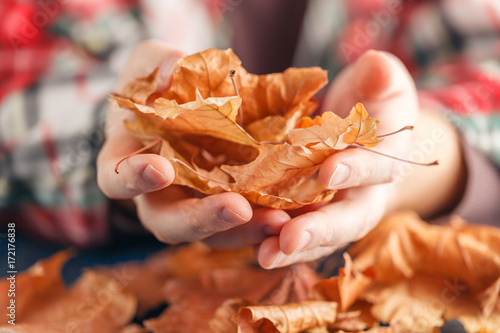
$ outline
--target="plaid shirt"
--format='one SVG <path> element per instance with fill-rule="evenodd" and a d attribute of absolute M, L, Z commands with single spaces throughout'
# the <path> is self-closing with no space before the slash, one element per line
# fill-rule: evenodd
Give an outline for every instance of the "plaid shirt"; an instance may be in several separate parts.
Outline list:
<path fill-rule="evenodd" d="M 109 202 L 97 187 L 95 165 L 96 157 L 104 139 L 103 124 L 107 94 L 113 90 L 114 82 L 128 52 L 139 41 L 149 37 L 160 38 L 189 53 L 198 51 L 211 46 L 230 47 L 228 34 L 231 15 L 243 1 L 239 0 L 167 0 L 161 1 L 143 0 L 139 3 L 133 0 L 49 0 L 41 1 L 3 0 L 0 4 L 0 222 L 19 222 L 19 228 L 39 237 L 68 244 L 87 246 L 109 241 L 113 226 L 122 219 L 110 216 Z M 498 167 L 500 162 L 500 2 L 493 0 L 434 1 L 414 0 L 309 0 L 294 58 L 294 66 L 321 65 L 333 74 L 371 48 L 388 50 L 400 57 L 410 70 L 419 85 L 422 104 L 443 111 L 464 135 L 465 139 Z"/>

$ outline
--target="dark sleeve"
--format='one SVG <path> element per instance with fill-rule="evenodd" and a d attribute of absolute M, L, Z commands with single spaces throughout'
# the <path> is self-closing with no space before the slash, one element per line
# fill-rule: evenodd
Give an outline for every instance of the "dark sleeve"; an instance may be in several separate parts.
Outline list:
<path fill-rule="evenodd" d="M 481 223 L 500 226 L 500 171 L 493 162 L 483 154 L 469 145 L 465 140 L 461 140 L 462 144 L 463 154 L 467 170 L 467 177 L 464 194 L 451 213 L 459 216 L 470 222 L 477 223 Z"/>

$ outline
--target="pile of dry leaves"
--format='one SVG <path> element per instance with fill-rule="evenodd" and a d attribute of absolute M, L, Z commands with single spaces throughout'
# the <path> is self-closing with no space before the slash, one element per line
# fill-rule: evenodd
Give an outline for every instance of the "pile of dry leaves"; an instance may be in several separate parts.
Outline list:
<path fill-rule="evenodd" d="M 317 180 L 317 172 L 322 162 L 336 151 L 350 147 L 373 147 L 381 140 L 375 136 L 378 122 L 369 116 L 361 103 L 353 107 L 349 116 L 343 119 L 332 112 L 326 112 L 315 118 L 308 117 L 315 111 L 317 104 L 312 96 L 328 82 L 326 72 L 318 67 L 306 68 L 290 68 L 283 72 L 266 75 L 249 74 L 241 65 L 240 59 L 230 50 L 209 49 L 202 52 L 181 58 L 178 62 L 173 74 L 171 86 L 166 91 L 158 91 L 159 69 L 147 76 L 130 82 L 119 95 L 112 96 L 112 101 L 121 108 L 135 111 L 135 121 L 125 124 L 147 146 L 155 147 L 157 152 L 168 159 L 177 169 L 175 184 L 187 186 L 205 194 L 213 194 L 229 191 L 238 192 L 254 203 L 274 208 L 291 209 L 313 203 L 331 200 L 335 191 L 327 191 Z"/>
<path fill-rule="evenodd" d="M 322 280 L 306 263 L 269 271 L 257 268 L 250 250 L 227 251 L 209 249 L 199 243 L 170 249 L 141 262 L 134 262 L 88 270 L 68 290 L 60 280 L 60 269 L 71 253 L 65 251 L 39 263 L 17 276 L 16 297 L 17 309 L 15 326 L 0 326 L 0 332 L 105 332 L 109 333 L 168 332 L 357 332 L 367 329 L 371 332 L 435 332 L 447 320 L 458 319 L 469 332 L 497 332 L 500 325 L 500 229 L 491 227 L 467 224 L 457 219 L 444 226 L 429 225 L 409 211 L 390 216 L 365 238 L 354 245 L 345 257 L 345 265 L 337 276 Z M 169 306 L 159 317 L 146 319 L 140 324 L 130 324 L 135 318 L 138 323 L 147 312 L 166 302 Z M 6 318 L 8 280 L 0 283 L 0 315 Z M 389 327 L 380 327 L 378 323 L 387 323 Z"/>

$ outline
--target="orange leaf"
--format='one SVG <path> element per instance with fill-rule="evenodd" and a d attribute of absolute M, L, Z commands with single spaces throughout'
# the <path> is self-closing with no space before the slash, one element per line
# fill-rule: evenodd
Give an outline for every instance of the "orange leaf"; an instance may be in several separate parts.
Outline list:
<path fill-rule="evenodd" d="M 234 318 L 239 327 L 239 332 L 243 333 L 258 332 L 263 333 L 286 332 L 290 333 L 306 331 L 314 328 L 316 332 L 328 332 L 327 327 L 335 322 L 336 316 L 337 303 L 333 302 L 313 301 L 305 301 L 298 303 L 292 303 L 280 306 L 250 306 L 241 308 L 238 313 Z"/>
<path fill-rule="evenodd" d="M 128 293 L 116 282 L 92 271 L 85 272 L 70 289 L 65 290 L 59 276 L 61 267 L 68 257 L 68 252 L 60 252 L 51 258 L 39 262 L 33 266 L 26 272 L 21 273 L 17 276 L 16 295 L 16 301 L 19 305 L 16 312 L 16 326 L 0 327 L 0 331 L 19 332 L 37 332 L 44 333 L 64 331 L 95 332 L 120 332 L 121 328 L 133 318 L 136 310 L 136 299 Z M 6 309 L 8 305 L 8 300 L 2 298 L 1 303 L 2 309 Z M 6 283 L 2 281 L 0 290 L 4 290 Z"/>
<path fill-rule="evenodd" d="M 334 301 L 339 304 L 339 310 L 344 313 L 359 298 L 364 290 L 373 283 L 373 278 L 366 275 L 355 270 L 350 256 L 346 253 L 344 253 L 345 264 L 344 268 L 340 271 L 339 276 L 324 280 L 316 284 L 313 288 L 313 293 L 315 298 L 323 300 Z"/>
<path fill-rule="evenodd" d="M 356 105 L 346 119 L 342 119 L 330 112 L 315 120 L 303 118 L 296 127 L 298 119 L 311 115 L 317 105 L 312 96 L 327 82 L 326 72 L 318 68 L 290 68 L 283 72 L 266 75 L 256 75 L 246 72 L 237 56 L 229 49 L 224 51 L 210 49 L 179 59 L 169 89 L 158 94 L 156 84 L 157 73 L 130 83 L 121 96 L 111 96 L 119 107 L 136 111 L 136 123 L 126 122 L 127 128 L 146 144 L 158 137 L 165 139 L 160 154 L 170 159 L 177 169 L 175 184 L 188 186 L 207 195 L 230 191 L 238 192 L 258 205 L 283 209 L 291 209 L 331 200 L 335 192 L 324 189 L 317 180 L 317 172 L 323 161 L 332 154 L 353 144 L 371 147 L 380 141 L 376 136 L 377 121 L 369 117 L 361 103 Z M 235 78 L 228 74 L 236 70 Z M 239 87 L 237 92 L 234 83 Z"/>
<path fill-rule="evenodd" d="M 376 319 L 397 325 L 404 331 L 433 332 L 447 320 L 457 319 L 461 321 L 468 332 L 495 332 L 500 325 L 500 304 L 499 300 L 500 284 L 500 231 L 494 227 L 478 225 L 467 225 L 464 221 L 454 218 L 447 226 L 431 225 L 421 221 L 415 213 L 403 212 L 389 217 L 363 239 L 351 247 L 350 251 L 354 258 L 354 267 L 361 269 L 365 267 L 373 267 L 375 274 L 375 283 L 360 296 L 373 304 L 371 311 Z"/>
<path fill-rule="evenodd" d="M 326 112 L 320 117 L 310 120 L 304 119 L 289 133 L 291 144 L 295 146 L 303 146 L 317 150 L 337 150 L 344 149 L 355 143 L 368 147 L 372 147 L 381 141 L 376 136 L 376 130 L 378 121 L 370 117 L 361 103 L 358 103 L 351 111 L 349 116 L 343 119 L 331 112 Z"/>
<path fill-rule="evenodd" d="M 417 273 L 422 273 L 452 279 L 457 278 L 475 290 L 480 291 L 494 283 L 500 275 L 500 230 L 494 227 L 475 225 L 467 225 L 457 220 L 446 226 L 431 225 L 421 221 L 416 213 L 407 212 L 393 215 L 382 223 L 367 236 L 350 249 L 350 253 L 354 256 L 354 266 L 361 270 L 370 266 L 374 267 L 377 282 L 392 282 L 405 277 L 410 278 Z"/>

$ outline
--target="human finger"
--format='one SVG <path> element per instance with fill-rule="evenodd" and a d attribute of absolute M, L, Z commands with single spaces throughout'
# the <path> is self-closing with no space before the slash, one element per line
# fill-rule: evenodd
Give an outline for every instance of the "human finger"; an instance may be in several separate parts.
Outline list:
<path fill-rule="evenodd" d="M 289 221 L 290 217 L 285 211 L 276 209 L 264 208 L 254 210 L 253 217 L 249 222 L 235 228 L 223 232 L 217 233 L 204 240 L 205 243 L 214 248 L 241 248 L 257 244 L 261 242 L 266 238 L 272 235 L 277 235 L 285 223 Z"/>
<path fill-rule="evenodd" d="M 283 267 L 298 262 L 315 260 L 359 239 L 369 232 L 384 215 L 389 188 L 385 184 L 364 188 L 348 190 L 351 192 L 341 200 L 325 206 L 316 211 L 304 214 L 293 219 L 282 228 L 278 240 L 278 247 L 274 241 L 263 241 L 259 249 L 258 258 L 260 264 L 266 268 Z"/>
<path fill-rule="evenodd" d="M 231 192 L 208 196 L 204 198 L 187 198 L 183 197 L 179 200 L 173 197 L 172 193 L 181 189 L 177 187 L 169 187 L 164 190 L 140 195 L 135 199 L 139 217 L 145 227 L 151 231 L 160 241 L 171 244 L 204 239 L 216 233 L 234 228 L 251 220 L 253 213 L 250 203 L 241 195 Z M 167 198 L 164 193 L 168 193 Z"/>
<path fill-rule="evenodd" d="M 119 166 L 119 173 L 115 173 L 115 168 L 118 162 L 128 155 L 141 148 L 142 144 L 137 139 L 127 132 L 121 132 L 109 137 L 102 147 L 97 160 L 97 180 L 100 188 L 107 197 L 114 199 L 126 199 L 134 197 L 140 194 L 155 191 L 166 187 L 172 183 L 175 177 L 175 173 L 174 169 L 168 160 L 161 156 L 156 154 L 141 154 L 129 157 L 121 162 Z"/>
<path fill-rule="evenodd" d="M 368 151 L 360 149 L 349 149 L 336 153 L 329 157 L 323 162 L 319 171 L 318 179 L 325 188 L 338 190 L 361 186 L 380 184 L 393 181 L 396 177 L 396 166 L 398 162 L 396 159 L 376 154 L 375 151 Z M 395 155 L 398 153 L 385 150 L 384 154 Z"/>

